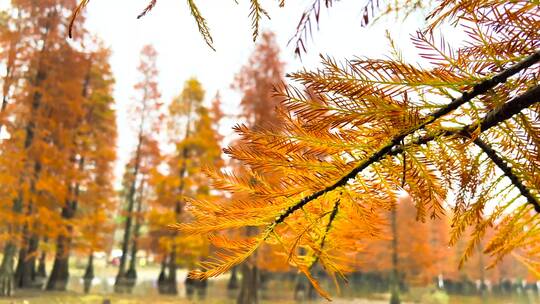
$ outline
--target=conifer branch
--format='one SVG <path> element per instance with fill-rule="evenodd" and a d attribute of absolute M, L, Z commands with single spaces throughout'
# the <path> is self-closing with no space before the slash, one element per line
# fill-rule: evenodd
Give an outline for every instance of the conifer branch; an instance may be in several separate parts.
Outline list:
<path fill-rule="evenodd" d="M 406 145 L 397 146 L 388 154 L 394 156 L 403 153 L 408 147 L 426 144 L 439 137 L 452 136 L 459 135 L 467 138 L 471 138 L 474 132 L 479 129 L 481 133 L 489 129 L 519 113 L 524 109 L 536 103 L 540 102 L 540 85 L 537 85 L 524 93 L 512 99 L 499 107 L 488 112 L 484 118 L 480 122 L 455 130 L 447 130 L 434 134 L 424 136 Z M 498 156 L 497 152 L 487 143 L 476 137 L 473 142 L 496 164 L 511 181 L 513 184 L 534 208 L 537 213 L 540 213 L 540 203 L 536 197 L 534 197 L 530 191 L 502 158 Z"/>
<path fill-rule="evenodd" d="M 521 195 L 527 199 L 528 203 L 534 206 L 535 211 L 540 214 L 540 203 L 537 199 L 523 183 L 517 175 L 515 175 L 511 168 L 497 153 L 490 145 L 479 138 L 475 138 L 474 142 L 503 172 L 510 180 L 515 187 L 520 191 Z"/>
<path fill-rule="evenodd" d="M 328 234 L 332 227 L 332 225 L 336 217 L 339 210 L 340 203 L 340 199 L 337 199 L 335 203 L 334 204 L 332 212 L 330 215 L 328 223 L 326 226 L 324 235 L 323 236 L 319 246 L 319 251 L 320 253 L 316 256 L 315 260 L 311 264 L 309 268 L 311 269 L 319 260 L 320 256 L 325 245 Z"/>
<path fill-rule="evenodd" d="M 472 90 L 463 93 L 459 98 L 455 99 L 450 103 L 429 115 L 425 120 L 418 125 L 395 136 L 392 140 L 370 156 L 333 184 L 321 190 L 315 192 L 307 196 L 288 208 L 280 215 L 276 219 L 268 228 L 269 231 L 273 230 L 276 226 L 283 222 L 286 218 L 310 202 L 320 197 L 325 194 L 345 185 L 351 180 L 368 167 L 384 158 L 386 156 L 394 154 L 395 148 L 408 136 L 418 131 L 423 129 L 443 116 L 449 113 L 475 98 L 485 93 L 499 84 L 504 83 L 510 77 L 528 68 L 534 64 L 540 61 L 540 49 L 536 52 L 492 77 L 484 80 L 473 86 Z M 492 111 L 488 113 L 479 126 L 477 125 L 462 129 L 460 133 L 468 134 L 480 126 L 480 130 L 486 130 L 500 122 L 509 118 L 521 111 L 523 109 L 537 102 L 540 94 L 540 87 L 537 86 L 532 89 L 499 107 L 497 111 Z M 426 143 L 434 139 L 436 136 L 427 136 L 424 143 L 420 138 L 419 144 Z"/>
<path fill-rule="evenodd" d="M 499 84 L 505 83 L 508 78 L 528 68 L 534 64 L 540 61 L 540 49 L 535 52 L 521 61 L 513 65 L 492 77 L 485 80 L 475 85 L 471 91 L 463 93 L 459 98 L 455 99 L 449 104 L 430 115 L 433 119 L 429 119 L 423 123 L 415 130 L 408 133 L 410 134 L 416 131 L 424 128 L 428 124 L 460 107 L 462 105 L 470 101 L 474 98 L 485 93 Z"/>
<path fill-rule="evenodd" d="M 389 154 L 393 156 L 403 153 L 409 147 L 413 146 L 424 145 L 439 137 L 453 136 L 458 135 L 464 137 L 471 138 L 474 132 L 479 129 L 481 133 L 512 117 L 520 112 L 524 109 L 536 103 L 540 102 L 540 85 L 536 85 L 521 95 L 515 97 L 509 101 L 487 113 L 485 117 L 481 121 L 458 129 L 446 130 L 441 131 L 434 134 L 429 134 L 421 137 L 403 146 L 395 146 Z"/>

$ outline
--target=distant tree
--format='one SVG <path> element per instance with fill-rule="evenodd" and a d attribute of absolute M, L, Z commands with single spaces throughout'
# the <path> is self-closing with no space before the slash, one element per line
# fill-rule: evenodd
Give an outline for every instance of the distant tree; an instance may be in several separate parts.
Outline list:
<path fill-rule="evenodd" d="M 69 259 L 72 248 L 78 250 L 79 243 L 89 241 L 92 246 L 96 243 L 92 238 L 100 238 L 101 232 L 107 225 L 106 218 L 101 218 L 102 222 L 100 227 L 95 230 L 95 236 L 87 235 L 85 239 L 76 238 L 85 220 L 93 221 L 96 214 L 86 212 L 86 208 L 93 209 L 98 208 L 111 201 L 112 197 L 102 197 L 111 194 L 112 180 L 102 178 L 111 175 L 111 167 L 116 158 L 116 153 L 114 145 L 110 145 L 111 140 L 115 141 L 116 131 L 115 113 L 112 109 L 114 102 L 112 95 L 112 87 L 114 80 L 108 63 L 109 57 L 109 51 L 102 47 L 97 41 L 98 49 L 88 54 L 80 66 L 84 67 L 84 73 L 82 78 L 80 110 L 67 108 L 63 115 L 74 120 L 71 137 L 63 139 L 72 143 L 71 148 L 65 152 L 69 157 L 71 164 L 72 170 L 67 172 L 66 195 L 64 202 L 59 211 L 60 215 L 60 222 L 56 227 L 63 229 L 55 236 L 56 242 L 56 254 L 50 277 L 47 283 L 47 290 L 66 290 L 69 274 Z M 96 193 L 88 194 L 88 188 L 93 188 Z M 95 183 L 99 183 L 100 188 L 96 189 Z M 67 133 L 62 133 L 61 137 L 66 137 Z M 96 200 L 88 198 L 93 196 Z M 94 249 L 90 245 L 88 249 Z"/>
<path fill-rule="evenodd" d="M 140 58 L 140 63 L 138 67 L 141 77 L 140 81 L 134 87 L 137 93 L 136 100 L 132 107 L 132 112 L 137 125 L 137 138 L 135 150 L 130 164 L 128 164 L 124 180 L 126 201 L 124 231 L 122 242 L 122 254 L 118 272 L 115 283 L 115 289 L 118 293 L 128 291 L 129 283 L 126 273 L 126 268 L 128 259 L 130 243 L 132 239 L 132 233 L 137 190 L 142 182 L 141 175 L 141 167 L 143 160 L 143 151 L 146 144 L 145 141 L 151 136 L 156 136 L 159 126 L 161 115 L 160 109 L 162 104 L 159 100 L 161 96 L 159 91 L 157 82 L 158 72 L 156 64 L 157 56 L 156 50 L 151 45 L 147 45 L 142 48 Z"/>
<path fill-rule="evenodd" d="M 115 196 L 116 194 L 113 188 L 113 165 L 116 160 L 116 147 L 110 143 L 115 142 L 117 133 L 116 118 L 112 93 L 114 81 L 108 61 L 111 52 L 106 49 L 100 48 L 92 54 L 92 62 L 88 76 L 88 102 L 85 106 L 86 113 L 81 130 L 81 141 L 84 145 L 84 178 L 79 188 L 77 212 L 73 217 L 77 224 L 73 226 L 73 245 L 74 251 L 89 257 L 84 277 L 92 279 L 94 275 L 93 258 L 94 251 L 109 251 L 114 227 L 111 219 L 117 209 Z"/>
<path fill-rule="evenodd" d="M 154 171 L 150 183 L 155 190 L 155 196 L 151 203 L 152 207 L 149 216 L 150 236 L 156 237 L 158 252 L 162 257 L 163 265 L 158 281 L 160 293 L 177 294 L 177 268 L 181 265 L 193 269 L 200 257 L 206 255 L 209 249 L 207 238 L 199 237 L 187 237 L 177 232 L 172 232 L 167 226 L 174 222 L 183 222 L 192 220 L 184 211 L 186 202 L 192 199 L 214 201 L 219 194 L 211 192 L 208 176 L 205 172 L 208 168 L 217 169 L 222 167 L 221 149 L 220 145 L 221 137 L 217 131 L 217 122 L 222 116 L 218 101 L 214 101 L 210 109 L 203 104 L 204 96 L 204 91 L 198 79 L 192 78 L 187 80 L 180 95 L 171 102 L 166 119 L 168 123 L 169 137 L 170 141 L 175 147 L 174 154 L 164 159 L 165 172 Z"/>
<path fill-rule="evenodd" d="M 159 165 L 162 159 L 159 143 L 156 139 L 146 135 L 142 140 L 143 144 L 140 150 L 136 193 L 134 195 L 134 203 L 133 210 L 130 215 L 126 214 L 126 216 L 131 216 L 133 221 L 133 226 L 129 242 L 129 266 L 126 275 L 127 280 L 126 284 L 129 289 L 135 285 L 137 277 L 136 265 L 137 259 L 137 253 L 141 245 L 141 229 L 147 220 L 146 211 L 149 198 L 152 194 L 152 189 L 148 183 L 153 173 Z M 131 185 L 133 181 L 133 175 L 135 163 L 135 157 L 127 164 L 125 185 Z M 130 188 L 126 188 L 126 192 L 129 191 Z"/>
<path fill-rule="evenodd" d="M 56 255 L 50 284 L 56 289 L 63 289 L 67 280 L 67 261 L 74 235 L 73 217 L 76 213 L 81 187 L 88 184 L 92 170 L 85 171 L 86 163 L 82 160 L 89 157 L 95 144 L 87 137 L 89 125 L 96 127 L 90 113 L 98 101 L 112 103 L 110 88 L 112 76 L 106 68 L 108 57 L 97 54 L 104 52 L 103 48 L 92 51 L 85 43 L 90 40 L 85 31 L 80 30 L 71 42 L 65 39 L 69 26 L 65 17 L 76 5 L 75 1 L 60 0 L 47 2 L 15 1 L 2 14 L 3 27 L 0 32 L 2 48 L 0 59 L 5 65 L 6 73 L 3 77 L 3 95 L 1 120 L 2 132 L 4 136 L 0 145 L 0 171 L 3 179 L 1 197 L 2 219 L 1 228 L 6 237 L 2 243 L 4 252 L 0 269 L 0 295 L 10 295 L 14 288 L 41 287 L 43 277 L 38 279 L 36 264 L 40 242 L 53 243 L 57 246 L 43 245 L 40 258 L 43 270 L 46 250 L 55 249 Z M 94 98 L 93 91 L 104 93 L 101 99 Z M 16 271 L 12 268 L 18 251 Z M 103 82 L 108 82 L 102 91 Z M 101 130 L 97 129 L 92 133 L 97 134 Z M 93 63 L 101 67 L 95 69 Z"/>

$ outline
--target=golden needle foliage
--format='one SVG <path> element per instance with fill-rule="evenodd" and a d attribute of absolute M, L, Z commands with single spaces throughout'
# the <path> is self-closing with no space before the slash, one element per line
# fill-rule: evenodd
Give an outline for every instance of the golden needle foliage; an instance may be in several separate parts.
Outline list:
<path fill-rule="evenodd" d="M 334 277 L 343 275 L 355 267 L 351 257 L 364 248 L 362 240 L 383 238 L 384 214 L 395 207 L 397 192 L 403 187 L 409 193 L 417 210 L 417 219 L 436 218 L 451 210 L 453 217 L 451 242 L 455 244 L 469 225 L 474 228 L 463 259 L 469 257 L 490 226 L 496 231 L 484 249 L 497 261 L 510 252 L 517 254 L 529 265 L 537 266 L 539 229 L 540 151 L 540 88 L 538 84 L 540 53 L 540 8 L 531 1 L 470 1 L 444 1 L 430 14 L 428 27 L 413 38 L 419 54 L 430 63 L 423 66 L 405 62 L 391 40 L 392 51 L 389 59 L 358 58 L 340 63 L 328 57 L 322 57 L 322 68 L 314 71 L 305 70 L 288 75 L 292 82 L 277 89 L 282 104 L 277 109 L 282 122 L 278 128 L 260 128 L 236 127 L 242 142 L 227 149 L 227 153 L 244 164 L 247 174 L 213 172 L 214 187 L 250 198 L 226 203 L 193 201 L 188 205 L 195 221 L 176 225 L 184 234 L 210 233 L 250 226 L 261 227 L 259 235 L 239 241 L 210 237 L 214 244 L 223 250 L 191 276 L 202 279 L 221 274 L 246 259 L 265 243 L 278 245 L 288 257 L 289 263 L 304 272 L 323 296 L 329 297 L 309 274 L 309 268 L 317 261 Z M 449 22 L 469 34 L 463 47 L 454 48 L 436 30 Z"/>

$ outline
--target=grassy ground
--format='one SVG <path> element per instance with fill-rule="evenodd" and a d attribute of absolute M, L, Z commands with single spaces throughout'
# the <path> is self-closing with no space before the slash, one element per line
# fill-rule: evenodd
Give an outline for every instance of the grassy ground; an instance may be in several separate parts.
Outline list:
<path fill-rule="evenodd" d="M 83 267 L 72 266 L 71 279 L 68 288 L 69 292 L 59 293 L 30 290 L 18 291 L 14 297 L 7 299 L 0 299 L 0 304 L 103 304 L 107 303 L 114 304 L 186 304 L 190 303 L 205 304 L 235 304 L 236 293 L 229 293 L 226 288 L 228 277 L 225 276 L 209 282 L 208 293 L 205 300 L 196 299 L 191 301 L 186 299 L 183 284 L 179 284 L 179 296 L 164 296 L 158 294 L 155 281 L 159 269 L 155 267 L 140 267 L 138 274 L 138 283 L 132 294 L 126 295 L 113 294 L 113 287 L 116 271 L 115 267 L 99 267 L 96 272 L 97 277 L 93 283 L 91 294 L 83 295 L 81 277 Z M 425 287 L 412 289 L 409 294 L 403 295 L 403 303 L 440 304 L 530 304 L 540 303 L 540 297 L 531 293 L 502 298 L 492 297 L 484 299 L 478 296 L 473 297 L 459 296 L 449 296 L 440 292 L 435 292 L 433 288 Z M 273 280 L 268 283 L 267 289 L 260 293 L 261 300 L 259 304 L 292 304 L 294 281 Z M 368 294 L 355 288 L 354 282 L 343 288 L 341 296 L 335 296 L 332 304 L 388 304 L 388 294 Z M 178 277 L 183 278 L 187 272 L 179 270 Z M 311 303 L 328 303 L 325 301 L 319 300 Z"/>
<path fill-rule="evenodd" d="M 74 292 L 55 293 L 55 292 L 26 291 L 17 293 L 13 298 L 7 299 L 0 299 L 0 304 L 103 304 L 107 303 L 114 304 L 189 304 L 193 303 L 202 304 L 235 304 L 234 299 L 226 296 L 222 297 L 209 296 L 206 300 L 189 300 L 179 296 L 131 295 L 103 294 L 95 294 L 85 295 Z M 530 304 L 540 303 L 538 298 L 534 299 L 526 296 L 517 296 L 504 298 L 490 297 L 483 300 L 479 297 L 457 296 L 453 296 L 449 297 L 443 294 L 433 294 L 429 297 L 425 297 L 413 299 L 410 295 L 405 295 L 403 303 L 440 304 Z M 332 304 L 384 304 L 388 303 L 385 295 L 373 295 L 370 299 L 362 298 L 357 298 L 345 299 L 335 298 Z M 267 299 L 260 302 L 262 304 L 294 304 L 294 301 L 286 300 L 269 300 Z M 328 303 L 325 301 L 321 300 L 310 303 Z"/>

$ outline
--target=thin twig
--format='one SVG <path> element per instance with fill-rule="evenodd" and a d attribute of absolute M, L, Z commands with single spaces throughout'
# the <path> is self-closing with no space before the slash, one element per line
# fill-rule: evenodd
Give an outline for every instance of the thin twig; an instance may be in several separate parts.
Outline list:
<path fill-rule="evenodd" d="M 510 180 L 515 187 L 520 191 L 521 195 L 527 199 L 528 203 L 534 206 L 535 211 L 540 214 L 540 204 L 537 198 L 531 194 L 530 190 L 525 186 L 518 176 L 514 174 L 511 167 L 504 161 L 490 145 L 479 138 L 475 138 L 474 142 L 503 172 Z"/>

